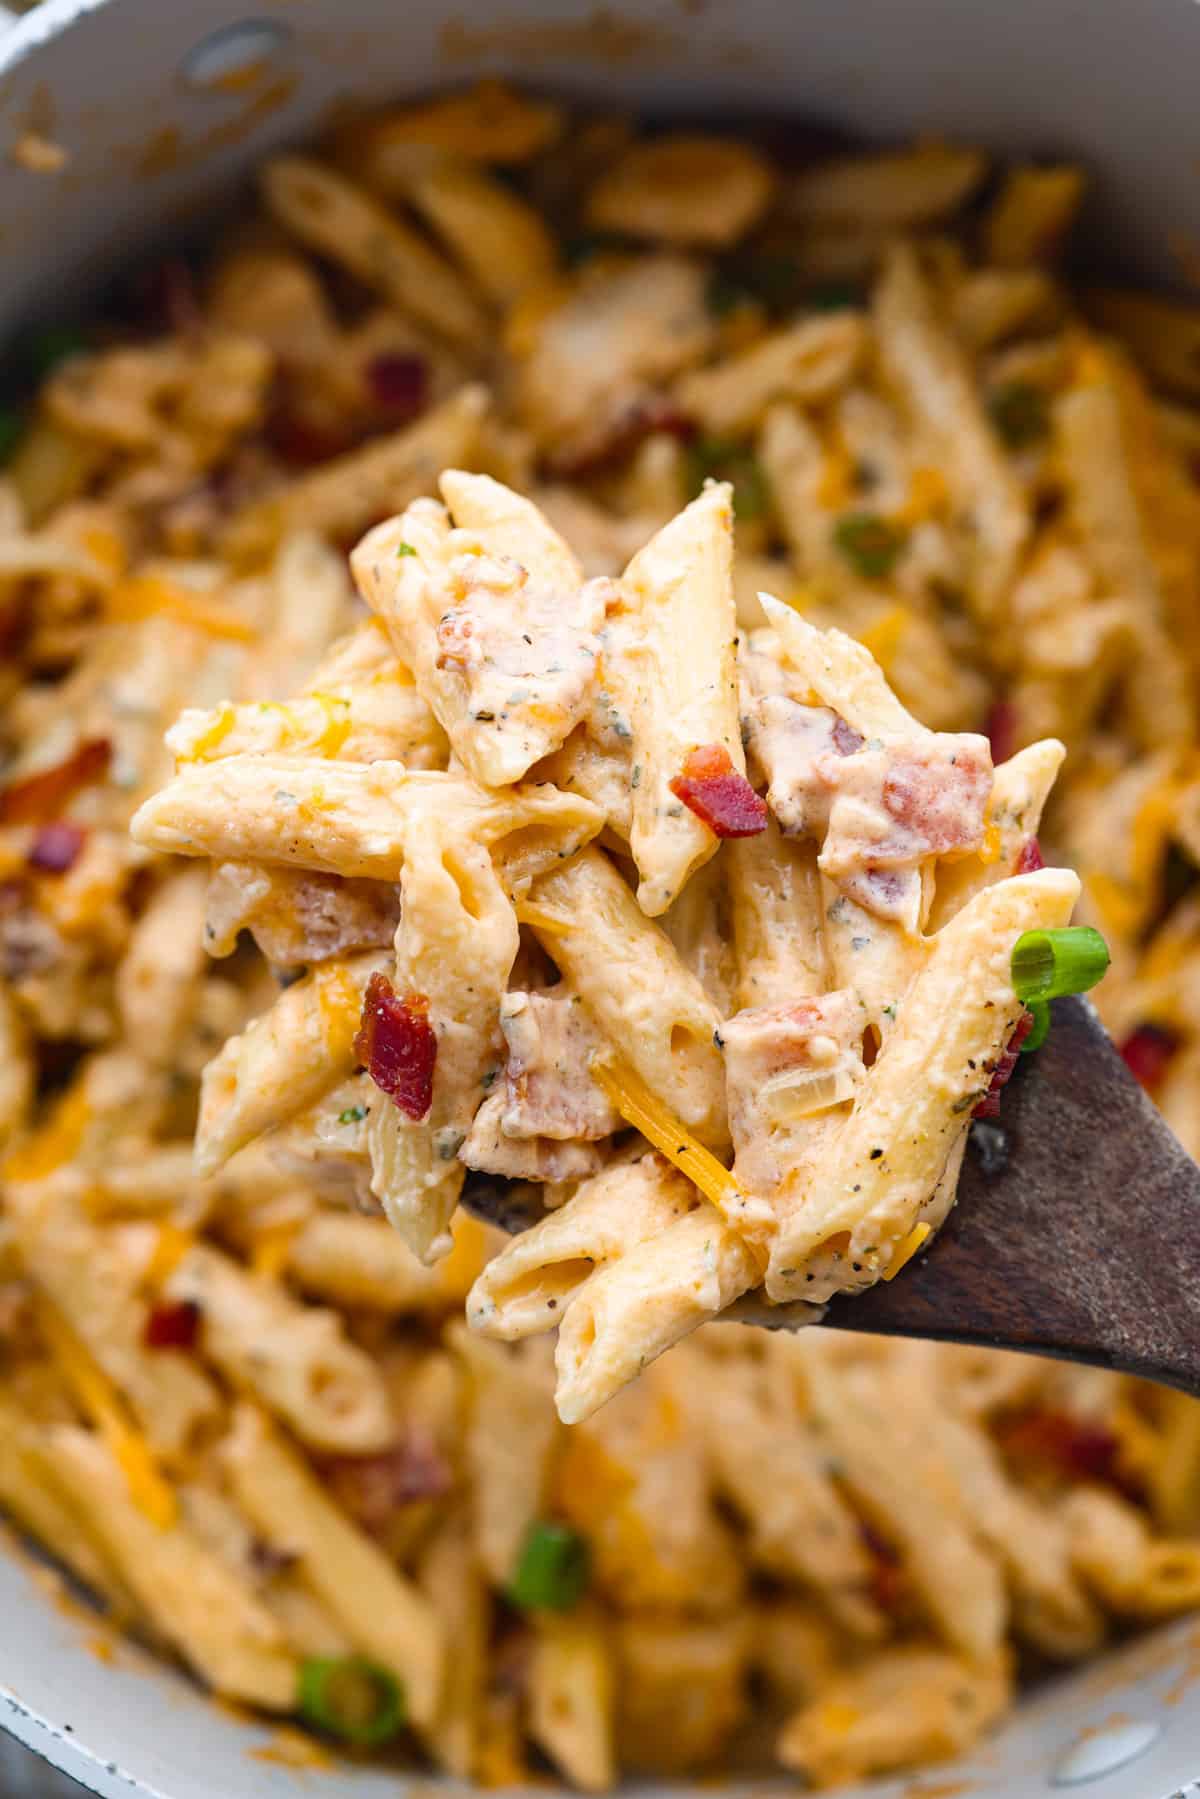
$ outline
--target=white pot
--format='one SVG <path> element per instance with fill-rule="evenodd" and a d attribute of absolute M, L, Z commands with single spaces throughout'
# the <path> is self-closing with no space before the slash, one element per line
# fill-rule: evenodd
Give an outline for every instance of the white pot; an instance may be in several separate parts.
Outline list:
<path fill-rule="evenodd" d="M 1200 173 L 1195 91 L 1200 64 L 1200 9 L 1194 0 L 706 0 L 632 0 L 595 13 L 569 0 L 513 0 L 499 13 L 485 0 L 256 0 L 51 0 L 0 35 L 0 152 L 32 125 L 65 146 L 71 159 L 60 175 L 31 174 L 0 154 L 0 333 L 39 317 L 78 316 L 104 272 L 195 224 L 272 145 L 313 132 L 338 101 L 398 95 L 503 72 L 545 87 L 695 114 L 769 112 L 836 123 L 871 138 L 937 131 L 1007 151 L 1070 151 L 1097 172 L 1086 224 L 1096 257 L 1158 280 L 1171 277 L 1170 241 L 1200 241 Z M 192 1684 L 128 1647 L 109 1663 L 95 1656 L 88 1624 L 49 1602 L 24 1555 L 0 1556 L 0 1722 L 54 1763 L 109 1799 L 302 1799 L 333 1788 L 352 1799 L 398 1799 L 406 1784 L 391 1770 L 309 1774 L 252 1755 L 271 1734 L 209 1704 Z M 965 1766 L 872 1786 L 875 1799 L 948 1791 L 975 1799 L 1042 1799 L 1056 1787 L 1105 1799 L 1200 1799 L 1200 1666 L 1200 1629 L 1185 1621 L 1043 1691 Z M 251 23 L 259 36 L 239 53 L 273 54 L 278 83 L 270 106 L 201 79 L 221 62 L 220 34 Z M 413 1778 L 410 1794 L 451 1785 Z"/>

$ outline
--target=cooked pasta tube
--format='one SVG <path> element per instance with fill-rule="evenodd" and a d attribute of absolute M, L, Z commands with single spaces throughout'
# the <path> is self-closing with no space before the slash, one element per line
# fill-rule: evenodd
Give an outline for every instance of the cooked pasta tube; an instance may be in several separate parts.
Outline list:
<path fill-rule="evenodd" d="M 255 1407 L 239 1402 L 223 1455 L 236 1500 L 266 1540 L 298 1557 L 303 1576 L 360 1652 L 377 1660 L 403 1682 L 411 1719 L 422 1730 L 430 1727 L 436 1714 L 444 1665 L 444 1640 L 439 1621 L 427 1601 L 394 1566 L 384 1551 L 340 1512 L 308 1467 Z"/>
<path fill-rule="evenodd" d="M 714 854 L 719 840 L 711 827 L 678 797 L 676 788 L 695 751 L 723 752 L 725 766 L 744 777 L 745 765 L 738 723 L 735 647 L 736 625 L 732 580 L 732 494 L 727 484 L 714 484 L 646 545 L 627 567 L 620 586 L 624 607 L 612 620 L 606 652 L 607 678 L 628 717 L 633 761 L 631 850 L 639 872 L 638 903 L 650 917 L 660 916 L 683 889 L 691 873 Z"/>
<path fill-rule="evenodd" d="M 979 892 L 934 939 L 928 960 L 901 1004 L 896 1027 L 866 1076 L 860 1098 L 772 1243 L 766 1290 L 775 1301 L 804 1297 L 802 1262 L 832 1235 L 848 1230 L 851 1258 L 869 1263 L 895 1247 L 914 1224 L 917 1210 L 936 1182 L 954 1141 L 964 1131 L 970 1107 L 986 1092 L 988 1078 L 1023 1009 L 1012 988 L 1011 947 L 1023 930 L 1061 926 L 1068 920 L 1079 891 L 1078 878 L 1068 870 L 1046 869 L 1008 879 Z"/>
<path fill-rule="evenodd" d="M 656 1154 L 648 1151 L 632 1161 L 618 1161 L 582 1183 L 563 1206 L 518 1236 L 485 1266 L 467 1298 L 468 1324 L 486 1335 L 510 1340 L 555 1327 L 596 1269 L 619 1259 L 633 1246 L 653 1239 L 696 1206 L 695 1189 Z"/>
<path fill-rule="evenodd" d="M 712 1037 L 720 1018 L 698 981 L 684 968 L 668 938 L 639 908 L 633 895 L 612 864 L 597 851 L 588 850 L 533 883 L 528 897 L 542 919 L 531 926 L 548 953 L 571 982 L 606 1036 L 623 1050 L 638 1073 L 690 1128 L 709 1141 L 722 1142 L 726 1131 L 720 1062 Z"/>
<path fill-rule="evenodd" d="M 546 844 L 545 861 L 554 863 L 599 830 L 602 816 L 582 796 L 563 794 L 548 786 L 515 788 L 511 793 L 487 794 L 461 776 L 435 771 L 410 772 L 391 760 L 364 764 L 324 761 L 316 757 L 254 755 L 186 767 L 164 791 L 144 805 L 132 824 L 134 836 L 147 847 L 187 855 L 209 855 L 232 860 L 261 860 L 337 874 L 395 881 L 401 877 L 406 830 L 419 830 L 428 817 L 461 818 L 463 828 L 491 846 L 510 833 L 562 830 L 553 848 Z"/>
<path fill-rule="evenodd" d="M 886 377 L 897 391 L 948 486 L 956 512 L 955 525 L 968 553 L 969 596 L 983 625 L 992 622 L 1015 572 L 1017 561 L 1029 533 L 1029 518 L 1021 493 L 983 409 L 966 360 L 939 319 L 913 250 L 898 246 L 889 253 L 875 299 L 875 323 L 879 353 Z"/>
<path fill-rule="evenodd" d="M 560 1418 L 570 1425 L 590 1416 L 637 1373 L 692 1330 L 727 1307 L 758 1280 L 759 1270 L 755 1257 L 732 1228 L 724 1224 L 714 1208 L 704 1205 L 602 1267 L 574 1297 L 559 1331 L 555 1360 L 559 1378 L 555 1396 Z"/>
<path fill-rule="evenodd" d="M 336 261 L 399 306 L 453 339 L 470 342 L 482 335 L 486 322 L 465 281 L 420 236 L 362 190 L 311 158 L 287 154 L 267 162 L 262 175 L 263 196 L 273 215 L 305 244 Z"/>
<path fill-rule="evenodd" d="M 164 1530 L 149 1521 L 127 1495 L 120 1470 L 98 1437 L 64 1425 L 51 1433 L 50 1451 L 65 1483 L 89 1490 L 95 1500 L 95 1529 L 121 1574 L 158 1631 L 215 1691 L 274 1711 L 289 1712 L 296 1702 L 298 1664 L 278 1623 L 225 1564 L 180 1521 Z"/>
<path fill-rule="evenodd" d="M 354 1040 L 369 979 L 386 966 L 386 958 L 379 952 L 325 964 L 284 990 L 269 1011 L 253 1021 L 241 1035 L 230 1039 L 204 1071 L 196 1139 L 196 1169 L 201 1174 L 214 1174 L 236 1150 L 292 1117 L 351 1072 L 356 1064 Z"/>
<path fill-rule="evenodd" d="M 385 1447 L 392 1438 L 393 1426 L 385 1387 L 375 1363 L 345 1336 L 341 1319 L 334 1312 L 297 1304 L 275 1281 L 247 1274 L 237 1262 L 199 1243 L 186 1251 L 164 1285 L 169 1299 L 197 1307 L 202 1321 L 200 1332 L 202 1351 L 237 1389 L 250 1392 L 285 1421 L 300 1441 L 319 1451 L 361 1454 Z"/>

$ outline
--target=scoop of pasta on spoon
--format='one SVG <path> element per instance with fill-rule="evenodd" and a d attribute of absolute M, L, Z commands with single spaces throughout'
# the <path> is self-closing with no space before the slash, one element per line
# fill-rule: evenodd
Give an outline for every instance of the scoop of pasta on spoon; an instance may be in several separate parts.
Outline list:
<path fill-rule="evenodd" d="M 959 1178 L 957 1203 L 927 1248 L 918 1243 L 900 1278 L 827 1302 L 819 1323 L 836 1329 L 979 1344 L 1064 1357 L 1153 1379 L 1200 1394 L 1200 1172 L 1128 1070 L 1088 1001 L 1067 997 L 1051 1002 L 1052 1030 L 1037 1056 L 1023 1058 L 1005 1094 L 1002 1118 L 974 1122 Z M 525 1230 L 544 1215 L 532 1189 L 476 1175 L 469 1179 L 462 1200 L 468 1210 L 510 1232 Z M 815 1321 L 809 1305 L 773 1306 L 753 1291 L 730 1308 L 727 1318 L 772 1329 L 794 1329 Z"/>
<path fill-rule="evenodd" d="M 764 593 L 740 614 L 733 585 L 733 488 L 711 480 L 635 554 L 619 578 L 591 578 L 537 505 L 485 475 L 448 470 L 439 490 L 369 531 L 350 559 L 374 632 L 369 698 L 357 683 L 358 652 L 343 646 L 290 709 L 188 713 L 170 735 L 181 767 L 132 823 L 146 847 L 272 868 L 276 882 L 312 874 L 399 891 L 394 950 L 314 967 L 205 1070 L 197 1135 L 198 1166 L 210 1174 L 250 1139 L 286 1129 L 286 1147 L 345 1158 L 423 1262 L 444 1256 L 459 1199 L 518 1234 L 481 1272 L 466 1302 L 471 1327 L 506 1341 L 557 1327 L 558 1410 L 567 1423 L 585 1418 L 681 1337 L 718 1314 L 788 1327 L 809 1323 L 989 1341 L 1082 1356 L 1189 1384 L 1195 1306 L 1163 1230 L 1188 1241 L 1186 1209 L 1200 1177 L 1157 1124 L 1077 995 L 1104 975 L 1109 953 L 1096 930 L 1071 924 L 1079 877 L 1043 861 L 1036 831 L 1065 748 L 1048 738 L 996 763 L 984 734 L 930 729 L 907 710 L 865 645 Z M 448 747 L 414 768 L 404 746 L 411 731 Z M 1018 1063 L 1038 1064 L 1012 1086 L 1000 1124 L 988 1120 Z M 1134 1244 L 1161 1284 L 1158 1297 L 1128 1266 Z M 1127 1198 L 1138 1192 L 1149 1214 L 1131 1234 Z"/>

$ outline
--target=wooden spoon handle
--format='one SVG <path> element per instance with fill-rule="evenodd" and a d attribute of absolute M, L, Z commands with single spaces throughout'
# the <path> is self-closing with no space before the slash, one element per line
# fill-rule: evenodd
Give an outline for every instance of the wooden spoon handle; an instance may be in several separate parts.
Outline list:
<path fill-rule="evenodd" d="M 1200 1168 L 1191 1160 L 1126 1068 L 1087 1000 L 1055 1001 L 1051 1033 L 1040 1051 L 1024 1058 L 1002 1099 L 999 1128 L 974 1126 L 955 1209 L 927 1254 L 914 1260 L 896 1281 L 830 1304 L 825 1323 L 836 1328 L 983 1343 L 1064 1357 L 1137 1374 L 1200 1394 Z"/>

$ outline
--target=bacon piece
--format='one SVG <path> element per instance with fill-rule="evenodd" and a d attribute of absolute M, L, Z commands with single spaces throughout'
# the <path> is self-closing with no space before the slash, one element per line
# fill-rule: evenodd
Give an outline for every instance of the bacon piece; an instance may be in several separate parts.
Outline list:
<path fill-rule="evenodd" d="M 973 753 L 968 738 L 940 739 L 930 746 L 922 744 L 894 751 L 884 777 L 882 795 L 885 811 L 912 836 L 903 847 L 905 861 L 912 855 L 944 854 L 978 848 L 983 836 L 983 812 L 992 785 L 992 767 L 986 753 Z"/>
<path fill-rule="evenodd" d="M 997 1061 L 992 1074 L 987 1094 L 976 1106 L 971 1114 L 973 1118 L 991 1118 L 999 1115 L 1001 1091 L 1011 1078 L 1017 1064 L 1021 1047 L 1034 1025 L 1034 1015 L 1027 1008 L 1018 1020 L 1007 1047 Z"/>
<path fill-rule="evenodd" d="M 835 717 L 832 728 L 832 741 L 838 754 L 844 756 L 852 755 L 864 746 L 865 738 L 840 715 Z"/>
<path fill-rule="evenodd" d="M 1039 1464 L 1074 1480 L 1097 1480 L 1121 1484 L 1117 1465 L 1120 1446 L 1117 1436 L 1103 1425 L 1076 1418 L 1067 1413 L 1051 1409 L 1034 1409 L 1011 1420 L 998 1431 L 1000 1445 L 1008 1455 L 1022 1462 Z"/>
<path fill-rule="evenodd" d="M 984 732 L 990 743 L 993 763 L 998 764 L 1009 759 L 1016 750 L 1018 722 L 1016 705 L 1010 700 L 1000 698 L 990 707 L 984 725 Z"/>
<path fill-rule="evenodd" d="M 396 1445 L 372 1455 L 322 1457 L 318 1467 L 335 1500 L 369 1533 L 383 1533 L 401 1508 L 416 1501 L 443 1497 L 453 1486 L 453 1471 L 428 1432 L 414 1425 Z"/>
<path fill-rule="evenodd" d="M 370 979 L 364 1000 L 361 1025 L 353 1049 L 373 1081 L 413 1121 L 421 1121 L 430 1111 L 438 1038 L 428 1018 L 428 998 L 413 993 L 400 998 L 384 975 L 376 973 Z"/>
<path fill-rule="evenodd" d="M 1143 1087 L 1152 1092 L 1160 1085 L 1179 1046 L 1179 1041 L 1175 1033 L 1163 1026 L 1147 1023 L 1137 1027 L 1120 1045 L 1120 1052 L 1131 1072 Z"/>
<path fill-rule="evenodd" d="M 84 828 L 65 821 L 56 821 L 38 827 L 26 858 L 29 867 L 40 872 L 59 874 L 67 872 L 73 867 L 83 849 L 87 834 Z"/>
<path fill-rule="evenodd" d="M 377 880 L 339 877 L 314 871 L 229 862 L 220 864 L 213 873 L 206 902 L 205 941 L 209 954 L 223 956 L 233 953 L 241 929 L 249 930 L 267 960 L 285 967 L 318 962 L 366 948 L 383 947 L 393 939 L 399 915 L 398 889 Z"/>
<path fill-rule="evenodd" d="M 860 1519 L 858 1527 L 860 1536 L 872 1559 L 872 1570 L 869 1585 L 871 1595 L 878 1607 L 886 1613 L 895 1613 L 905 1593 L 906 1582 L 901 1560 L 895 1548 L 866 1522 Z"/>
<path fill-rule="evenodd" d="M 1016 862 L 1015 872 L 1019 874 L 1035 872 L 1046 866 L 1041 852 L 1039 840 L 1036 836 L 1031 836 L 1024 844 Z"/>
<path fill-rule="evenodd" d="M 16 782 L 0 791 L 0 824 L 35 824 L 53 821 L 76 792 L 103 779 L 108 770 L 112 754 L 112 744 L 106 737 L 84 741 L 62 762 Z"/>
<path fill-rule="evenodd" d="M 168 1349 L 191 1350 L 196 1346 L 202 1322 L 202 1311 L 198 1302 L 192 1299 L 184 1299 L 176 1302 L 162 1302 L 153 1307 L 147 1317 L 143 1333 L 143 1343 L 146 1348 L 154 1350 Z"/>
<path fill-rule="evenodd" d="M 153 336 L 168 332 L 194 342 L 203 332 L 204 318 L 197 294 L 195 276 L 186 261 L 178 257 L 168 257 L 160 260 L 134 279 L 129 300 L 138 325 Z"/>
<path fill-rule="evenodd" d="M 65 953 L 62 939 L 50 923 L 35 907 L 30 884 L 22 879 L 0 880 L 0 977 L 16 984 L 52 969 Z"/>
<path fill-rule="evenodd" d="M 360 441 L 360 436 L 341 423 L 336 425 L 309 418 L 300 410 L 283 405 L 267 421 L 266 434 L 269 444 L 282 460 L 296 468 L 309 468 L 346 453 Z"/>
<path fill-rule="evenodd" d="M 727 751 L 720 745 L 706 745 L 692 750 L 685 760 L 681 774 L 669 781 L 670 790 L 719 838 L 740 838 L 752 836 L 765 830 L 768 816 L 766 804 L 745 778 L 734 769 Z"/>
<path fill-rule="evenodd" d="M 385 352 L 373 356 L 366 365 L 365 374 L 366 383 L 375 402 L 395 422 L 404 422 L 415 418 L 427 407 L 430 390 L 430 369 L 425 357 L 413 352 Z"/>
<path fill-rule="evenodd" d="M 648 393 L 633 402 L 617 417 L 598 427 L 591 437 L 574 448 L 551 454 L 551 465 L 555 474 L 572 479 L 595 473 L 627 459 L 648 436 L 655 434 L 669 435 L 682 443 L 689 443 L 697 434 L 697 423 L 665 395 Z"/>

